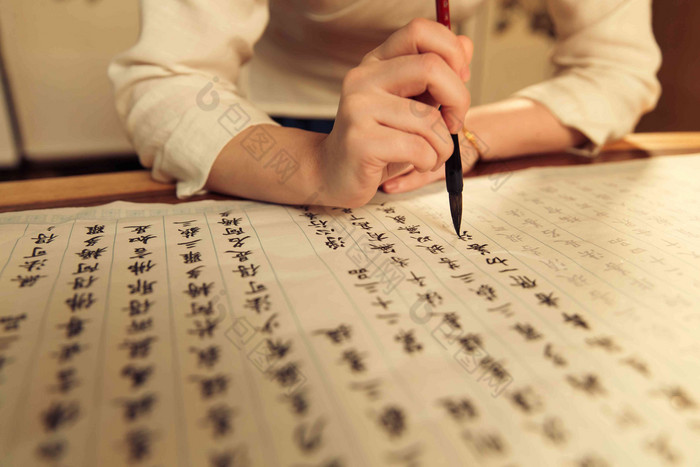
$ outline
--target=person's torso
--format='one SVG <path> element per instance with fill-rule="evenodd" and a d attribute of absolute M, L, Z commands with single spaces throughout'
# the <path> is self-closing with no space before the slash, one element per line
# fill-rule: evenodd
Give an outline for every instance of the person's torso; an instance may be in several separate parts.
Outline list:
<path fill-rule="evenodd" d="M 357 65 L 365 54 L 380 44 L 391 34 L 417 17 L 435 18 L 435 1 L 427 0 L 269 0 L 270 15 L 269 24 L 257 45 L 244 84 L 252 101 L 260 103 L 265 110 L 271 111 L 270 102 L 305 102 L 310 106 L 317 104 L 329 104 L 325 114 L 337 104 L 337 98 L 342 80 L 349 69 Z M 451 0 L 450 5 L 452 23 L 466 20 L 483 0 Z M 296 113 L 277 109 L 277 113 L 289 114 Z"/>

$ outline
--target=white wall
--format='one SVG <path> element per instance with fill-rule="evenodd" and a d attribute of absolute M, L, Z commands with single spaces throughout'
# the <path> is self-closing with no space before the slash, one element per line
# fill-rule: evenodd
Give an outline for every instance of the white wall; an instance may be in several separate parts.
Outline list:
<path fill-rule="evenodd" d="M 541 81 L 551 76 L 554 70 L 549 61 L 549 56 L 553 43 L 550 39 L 538 34 L 534 34 L 529 30 L 527 18 L 518 16 L 514 18 L 511 26 L 502 35 L 495 31 L 497 16 L 497 2 L 488 0 L 483 3 L 474 17 L 460 29 L 474 41 L 474 54 L 472 64 L 472 76 L 469 88 L 472 95 L 472 106 L 484 104 L 500 100 L 527 86 Z"/>
<path fill-rule="evenodd" d="M 0 168 L 6 168 L 15 166 L 20 162 L 15 148 L 15 144 L 13 140 L 12 133 L 9 121 L 8 109 L 5 100 L 4 94 L 0 88 Z"/>
<path fill-rule="evenodd" d="M 5 62 L 24 143 L 24 151 L 29 159 L 42 160 L 73 156 L 127 152 L 131 150 L 114 110 L 111 85 L 106 75 L 107 66 L 112 56 L 125 49 L 136 40 L 138 33 L 138 0 L 3 0 L 0 4 L 0 29 Z"/>

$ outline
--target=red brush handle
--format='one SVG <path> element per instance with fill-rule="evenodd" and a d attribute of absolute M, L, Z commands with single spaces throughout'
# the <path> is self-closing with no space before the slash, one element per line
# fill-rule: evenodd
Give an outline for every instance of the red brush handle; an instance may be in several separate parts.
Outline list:
<path fill-rule="evenodd" d="M 436 0 L 437 21 L 441 24 L 445 26 L 449 29 L 451 29 L 450 17 L 449 8 L 449 0 Z"/>

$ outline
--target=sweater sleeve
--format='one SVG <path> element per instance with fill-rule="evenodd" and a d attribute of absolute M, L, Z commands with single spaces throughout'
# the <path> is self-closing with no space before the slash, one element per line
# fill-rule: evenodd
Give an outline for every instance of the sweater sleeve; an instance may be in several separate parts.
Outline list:
<path fill-rule="evenodd" d="M 217 155 L 234 136 L 251 125 L 263 123 L 277 124 L 243 97 L 235 85 L 242 65 L 251 58 L 254 45 L 266 27 L 269 16 L 267 0 L 141 0 L 141 33 L 137 43 L 112 61 L 108 72 L 114 86 L 117 111 L 143 165 L 152 169 L 153 178 L 160 181 L 177 181 L 177 197 L 184 197 L 201 192 Z"/>
<path fill-rule="evenodd" d="M 551 59 L 557 70 L 553 78 L 519 91 L 514 95 L 531 99 L 544 105 L 565 125 L 581 131 L 589 140 L 584 147 L 572 149 L 572 152 L 590 156 L 597 154 L 603 144 L 620 138 L 632 131 L 643 114 L 653 109 L 660 95 L 660 85 L 656 77 L 661 61 L 661 54 L 653 36 L 651 24 L 651 0 L 547 0 L 549 10 L 555 25 L 557 40 Z"/>

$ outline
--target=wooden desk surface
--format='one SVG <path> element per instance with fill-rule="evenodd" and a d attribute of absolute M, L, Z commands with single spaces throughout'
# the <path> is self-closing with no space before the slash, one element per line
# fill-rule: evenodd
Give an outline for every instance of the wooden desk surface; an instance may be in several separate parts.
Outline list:
<path fill-rule="evenodd" d="M 149 170 L 18 181 L 0 183 L 0 212 L 57 207 L 98 205 L 117 200 L 136 202 L 152 202 L 174 203 L 181 202 L 175 196 L 174 185 L 156 182 L 151 179 Z M 525 169 L 523 168 L 599 163 L 700 152 L 700 131 L 689 133 L 642 133 L 630 135 L 621 141 L 608 145 L 600 156 L 592 160 L 582 157 L 562 153 L 534 156 L 511 160 L 478 164 L 472 174 L 474 176 Z M 231 199 L 222 195 L 211 194 L 190 198 L 186 201 L 206 199 Z"/>

